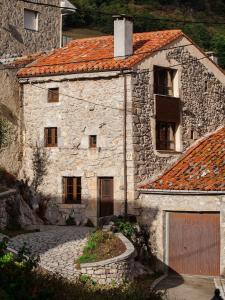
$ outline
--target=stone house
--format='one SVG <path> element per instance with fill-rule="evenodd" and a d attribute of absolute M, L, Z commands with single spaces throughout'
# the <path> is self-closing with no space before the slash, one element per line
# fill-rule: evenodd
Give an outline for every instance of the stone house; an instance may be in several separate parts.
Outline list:
<path fill-rule="evenodd" d="M 35 145 L 42 147 L 49 154 L 48 172 L 43 183 L 39 188 L 44 195 L 50 195 L 52 200 L 48 214 L 53 222 L 61 222 L 71 215 L 78 219 L 90 218 L 96 224 L 98 217 L 126 212 L 137 213 L 139 205 L 137 200 L 139 193 L 136 186 L 141 182 L 154 178 L 174 162 L 178 160 L 184 151 L 194 143 L 196 139 L 214 130 L 224 123 L 225 76 L 222 70 L 180 30 L 168 30 L 133 34 L 133 24 L 131 19 L 123 16 L 116 16 L 114 23 L 114 36 L 108 36 L 76 40 L 72 41 L 66 46 L 40 58 L 35 62 L 20 70 L 18 76 L 23 89 L 24 139 L 22 176 L 33 177 L 32 161 Z M 57 214 L 58 208 L 62 217 Z"/>
<path fill-rule="evenodd" d="M 225 170 L 225 126 L 210 134 L 194 143 L 180 159 L 162 175 L 156 179 L 140 187 L 140 196 L 138 201 L 142 210 L 140 219 L 150 230 L 152 251 L 156 258 L 156 268 L 163 270 L 168 270 L 168 266 L 172 270 L 182 274 L 207 275 L 215 276 L 224 275 L 225 271 Z"/>
<path fill-rule="evenodd" d="M 32 3 L 24 1 L 6 0 L 0 0 L 1 21 L 0 26 L 0 58 L 16 57 L 26 55 L 37 52 L 50 50 L 61 46 L 62 34 L 62 16 L 67 13 L 75 10 L 75 7 L 67 0 L 47 0 L 43 1 L 37 0 Z M 40 5 L 40 3 L 48 4 L 46 5 Z"/>
<path fill-rule="evenodd" d="M 0 0 L 0 10 L 1 14 L 0 27 L 0 87 L 1 91 L 0 98 L 0 118 L 4 119 L 10 132 L 8 134 L 10 142 L 7 145 L 1 146 L 0 167 L 4 167 L 10 172 L 16 175 L 21 167 L 22 157 L 22 141 L 21 137 L 22 127 L 22 118 L 20 86 L 17 79 L 16 74 L 20 68 L 36 59 L 42 51 L 46 51 L 60 47 L 62 36 L 62 19 L 65 14 L 74 12 L 75 8 L 68 0 L 56 0 L 34 1 L 37 3 L 30 3 L 30 1 Z M 55 5 L 60 7 L 48 7 L 44 5 L 40 5 L 40 3 Z"/>

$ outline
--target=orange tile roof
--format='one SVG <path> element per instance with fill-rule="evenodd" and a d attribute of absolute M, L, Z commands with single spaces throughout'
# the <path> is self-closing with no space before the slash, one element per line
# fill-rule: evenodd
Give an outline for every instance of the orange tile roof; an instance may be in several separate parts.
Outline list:
<path fill-rule="evenodd" d="M 225 191 L 225 127 L 223 127 L 202 140 L 188 150 L 182 158 L 171 168 L 156 180 L 147 184 L 140 186 L 141 189 L 166 190 L 187 190 L 210 191 Z"/>
<path fill-rule="evenodd" d="M 17 57 L 8 64 L 11 65 L 15 66 L 15 67 L 23 65 L 21 66 L 24 66 L 30 64 L 32 62 L 33 62 L 42 56 L 43 56 L 44 53 L 42 52 L 37 52 L 39 53 L 35 53 L 28 55 L 20 57 Z"/>
<path fill-rule="evenodd" d="M 137 33 L 133 35 L 134 55 L 131 56 L 125 59 L 113 59 L 113 36 L 107 36 L 74 40 L 64 47 L 55 50 L 50 54 L 43 56 L 25 68 L 21 69 L 18 73 L 19 78 L 20 77 L 43 76 L 61 74 L 89 72 L 111 70 L 120 70 L 129 69 L 155 51 L 165 46 L 183 35 L 182 30 L 166 30 L 164 31 Z"/>

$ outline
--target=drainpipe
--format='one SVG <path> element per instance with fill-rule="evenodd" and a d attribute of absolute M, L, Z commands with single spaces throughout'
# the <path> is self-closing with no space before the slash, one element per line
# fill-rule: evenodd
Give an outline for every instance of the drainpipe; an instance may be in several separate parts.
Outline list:
<path fill-rule="evenodd" d="M 24 105 L 23 101 L 24 95 L 24 88 L 23 84 L 19 83 L 19 100 L 20 110 L 19 127 L 20 127 L 19 132 L 19 144 L 20 150 L 19 148 L 20 153 L 19 154 L 19 158 L 21 162 L 21 166 L 23 162 L 23 152 L 24 142 L 23 138 L 24 122 Z"/>
<path fill-rule="evenodd" d="M 127 217 L 128 213 L 128 209 L 127 190 L 127 75 L 125 74 L 123 74 L 124 80 L 124 95 L 123 120 L 123 138 L 124 136 L 123 143 L 124 169 L 124 215 L 126 219 Z"/>

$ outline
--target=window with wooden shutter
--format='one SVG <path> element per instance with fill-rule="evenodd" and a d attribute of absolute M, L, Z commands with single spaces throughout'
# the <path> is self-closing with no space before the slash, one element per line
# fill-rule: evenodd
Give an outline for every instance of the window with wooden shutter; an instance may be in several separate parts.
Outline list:
<path fill-rule="evenodd" d="M 81 177 L 63 177 L 64 198 L 64 202 L 67 204 L 80 204 L 81 202 Z"/>
<path fill-rule="evenodd" d="M 59 88 L 52 88 L 48 89 L 48 102 L 50 103 L 59 102 Z"/>
<path fill-rule="evenodd" d="M 90 135 L 89 138 L 89 147 L 92 148 L 96 148 L 97 146 L 97 136 L 95 135 Z"/>
<path fill-rule="evenodd" d="M 57 133 L 57 128 L 55 127 L 48 127 L 50 128 L 45 128 L 44 132 L 45 138 L 45 147 L 57 147 L 57 142 L 58 138 Z"/>

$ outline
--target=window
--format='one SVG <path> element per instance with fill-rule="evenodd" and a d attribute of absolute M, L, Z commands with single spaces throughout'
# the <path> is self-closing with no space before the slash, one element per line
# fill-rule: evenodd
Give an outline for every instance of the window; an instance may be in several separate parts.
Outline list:
<path fill-rule="evenodd" d="M 64 195 L 64 202 L 67 204 L 80 204 L 81 202 L 81 177 L 63 177 Z"/>
<path fill-rule="evenodd" d="M 92 148 L 96 148 L 97 146 L 97 136 L 95 135 L 90 135 L 89 138 L 89 147 Z"/>
<path fill-rule="evenodd" d="M 48 102 L 51 103 L 55 102 L 59 102 L 59 88 L 51 88 L 49 89 L 48 90 Z"/>
<path fill-rule="evenodd" d="M 154 67 L 154 93 L 156 94 L 170 96 L 174 96 L 174 81 L 175 73 L 176 71 L 171 69 L 159 67 Z"/>
<path fill-rule="evenodd" d="M 24 28 L 27 29 L 37 31 L 38 29 L 38 12 L 26 9 L 24 9 Z"/>
<path fill-rule="evenodd" d="M 157 150 L 171 150 L 175 151 L 175 141 L 176 123 L 174 122 L 167 122 L 157 121 L 156 124 L 156 144 Z"/>
<path fill-rule="evenodd" d="M 45 133 L 45 147 L 57 147 L 57 128 L 55 127 L 51 127 L 49 128 L 45 128 L 44 135 Z"/>

